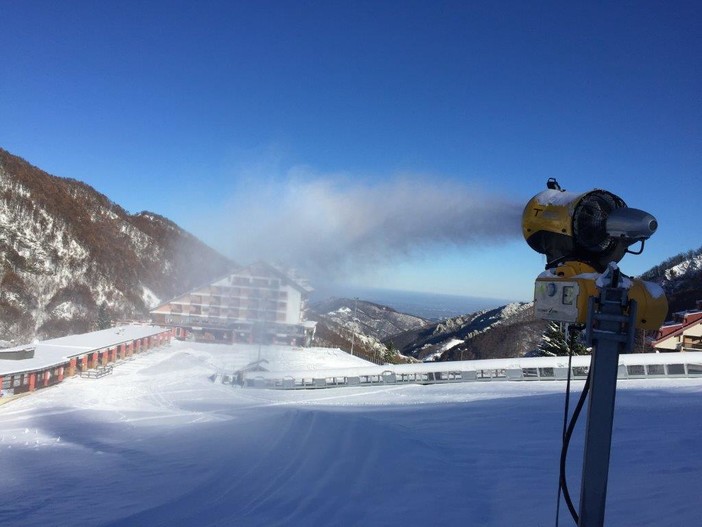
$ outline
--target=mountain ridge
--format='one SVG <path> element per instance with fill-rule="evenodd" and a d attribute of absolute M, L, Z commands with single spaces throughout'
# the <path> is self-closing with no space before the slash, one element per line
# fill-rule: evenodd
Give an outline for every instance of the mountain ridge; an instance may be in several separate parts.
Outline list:
<path fill-rule="evenodd" d="M 398 311 L 388 306 L 364 300 L 334 297 L 312 304 L 309 309 L 308 317 L 317 322 L 315 344 L 336 347 L 349 351 L 353 349 L 355 353 L 373 360 L 387 359 L 395 361 L 405 360 L 398 356 L 396 350 L 384 341 L 398 333 L 423 326 L 430 322 L 427 319 Z"/>
<path fill-rule="evenodd" d="M 99 306 L 105 306 L 111 318 L 143 318 L 154 303 L 170 298 L 230 272 L 236 264 L 202 242 L 169 219 L 154 212 L 144 211 L 132 214 L 87 184 L 74 179 L 57 177 L 0 148 L 0 340 L 10 341 L 52 337 L 94 329 Z M 417 359 L 449 360 L 525 354 L 533 349 L 546 324 L 535 319 L 526 304 L 509 305 L 434 322 L 372 302 L 331 298 L 311 309 L 312 317 L 318 320 L 318 341 L 348 349 L 351 343 L 371 356 L 383 356 L 389 349 Z M 669 314 L 694 307 L 702 297 L 702 252 L 702 248 L 677 254 L 642 274 L 641 278 L 661 284 L 668 296 L 670 307 Z"/>
<path fill-rule="evenodd" d="M 439 321 L 428 321 L 424 324 L 378 339 L 382 345 L 396 350 L 402 355 L 420 360 L 463 360 L 514 357 L 534 352 L 543 338 L 547 323 L 534 317 L 533 303 L 516 303 L 457 316 Z M 669 302 L 668 318 L 677 312 L 698 308 L 702 299 L 702 248 L 681 253 L 665 260 L 640 276 L 644 280 L 655 282 L 663 287 Z M 645 335 L 636 333 L 635 350 L 650 351 L 650 340 L 655 332 Z M 346 305 L 352 305 L 353 300 L 345 299 Z M 363 333 L 360 325 L 358 333 Z M 348 323 L 345 331 L 349 332 Z"/>
<path fill-rule="evenodd" d="M 53 176 L 6 150 L 0 148 L 0 305 L 0 338 L 7 340 L 47 338 L 94 329 L 97 307 L 104 303 L 111 318 L 140 318 L 146 315 L 149 304 L 161 298 L 169 297 L 222 274 L 233 268 L 235 264 L 163 216 L 148 211 L 132 214 L 90 186 L 74 179 Z"/>
<path fill-rule="evenodd" d="M 665 291 L 669 306 L 668 318 L 671 318 L 673 313 L 695 308 L 697 303 L 702 300 L 702 247 L 680 253 L 651 268 L 640 276 L 641 279 L 654 282 L 661 286 Z"/>

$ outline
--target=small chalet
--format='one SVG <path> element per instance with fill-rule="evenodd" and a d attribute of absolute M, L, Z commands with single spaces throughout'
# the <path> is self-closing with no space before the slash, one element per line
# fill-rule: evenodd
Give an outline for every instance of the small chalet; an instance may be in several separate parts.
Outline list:
<path fill-rule="evenodd" d="M 192 338 L 199 341 L 279 344 L 309 346 L 314 335 L 315 323 L 303 320 L 306 301 L 312 290 L 307 281 L 264 262 L 259 262 L 250 266 L 241 268 L 229 275 L 160 305 L 151 311 L 152 321 L 156 324 L 174 327 L 176 338 Z"/>
<path fill-rule="evenodd" d="M 673 321 L 667 323 L 661 327 L 652 345 L 658 352 L 693 351 L 702 351 L 702 303 L 698 302 L 698 310 L 675 313 Z"/>

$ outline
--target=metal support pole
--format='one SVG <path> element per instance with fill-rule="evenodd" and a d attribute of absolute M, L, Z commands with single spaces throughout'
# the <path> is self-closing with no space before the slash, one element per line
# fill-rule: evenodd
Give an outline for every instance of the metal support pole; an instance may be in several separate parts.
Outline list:
<path fill-rule="evenodd" d="M 628 290 L 622 287 L 617 287 L 618 276 L 615 272 L 610 287 L 601 287 L 599 299 L 596 303 L 593 296 L 590 301 L 587 324 L 588 342 L 593 345 L 591 364 L 591 382 L 586 430 L 580 501 L 579 527 L 603 527 L 604 519 L 614 411 L 619 353 L 632 350 L 636 303 L 628 300 Z"/>

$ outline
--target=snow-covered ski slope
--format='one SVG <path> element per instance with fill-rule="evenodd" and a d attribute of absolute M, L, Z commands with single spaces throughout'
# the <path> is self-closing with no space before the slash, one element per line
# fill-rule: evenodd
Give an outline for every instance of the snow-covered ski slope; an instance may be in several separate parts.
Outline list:
<path fill-rule="evenodd" d="M 422 525 L 553 526 L 565 382 L 533 383 L 476 383 L 388 386 L 311 391 L 248 390 L 209 381 L 211 375 L 258 359 L 258 347 L 242 348 L 176 342 L 117 366 L 113 375 L 98 379 L 72 379 L 0 407 L 0 525 L 241 526 Z M 699 524 L 702 487 L 702 459 L 699 454 L 702 431 L 702 379 L 652 379 L 619 381 L 607 510 L 607 526 L 675 526 Z M 265 347 L 260 350 L 268 369 L 325 369 L 351 366 L 361 360 L 335 350 L 297 350 Z M 582 424 L 573 441 L 569 466 L 571 493 L 577 498 L 582 445 Z M 571 525 L 563 506 L 560 525 Z"/>

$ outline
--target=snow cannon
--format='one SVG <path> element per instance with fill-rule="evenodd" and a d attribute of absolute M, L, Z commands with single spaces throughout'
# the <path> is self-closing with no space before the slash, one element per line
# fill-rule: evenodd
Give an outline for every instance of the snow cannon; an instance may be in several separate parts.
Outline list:
<path fill-rule="evenodd" d="M 610 192 L 598 189 L 583 193 L 574 193 L 563 190 L 554 178 L 547 181 L 547 189 L 533 197 L 526 205 L 522 218 L 523 235 L 531 248 L 547 257 L 546 271 L 536 279 L 535 290 L 536 316 L 542 319 L 585 325 L 588 314 L 588 299 L 598 295 L 598 279 L 611 269 L 617 269 L 616 264 L 627 254 L 641 254 L 646 240 L 657 230 L 658 223 L 652 215 L 644 211 L 628 207 L 622 199 Z M 658 329 L 666 317 L 668 305 L 662 288 L 656 284 L 622 276 L 621 285 L 629 290 L 629 297 L 636 305 L 635 323 L 638 329 Z M 639 251 L 631 251 L 630 246 L 640 242 Z"/>
<path fill-rule="evenodd" d="M 656 219 L 646 212 L 628 207 L 621 198 L 607 191 L 597 190 L 578 194 L 561 189 L 556 180 L 552 178 L 547 181 L 547 189 L 533 197 L 526 205 L 522 218 L 523 235 L 531 248 L 547 257 L 547 268 L 554 267 L 563 261 L 572 260 L 580 261 L 588 264 L 602 273 L 610 262 L 619 262 L 626 253 L 641 254 L 645 242 L 656 230 L 658 225 Z M 629 251 L 630 245 L 641 242 L 640 251 Z"/>
<path fill-rule="evenodd" d="M 569 426 L 564 421 L 559 485 L 575 523 L 580 527 L 603 527 L 616 389 L 620 353 L 632 353 L 636 329 L 658 329 L 665 319 L 668 307 L 665 295 L 658 285 L 622 275 L 617 264 L 626 253 L 641 254 L 645 241 L 656 231 L 658 224 L 654 217 L 643 211 L 629 208 L 621 198 L 603 189 L 582 193 L 565 192 L 555 179 L 548 179 L 546 190 L 533 197 L 526 205 L 522 219 L 523 234 L 529 246 L 547 257 L 546 271 L 537 276 L 534 295 L 536 316 L 541 319 L 584 326 L 586 343 L 592 349 L 587 381 Z M 567 490 L 565 463 L 570 435 L 589 390 L 589 396 L 579 509 L 577 513 Z M 631 251 L 630 247 L 638 241 L 641 245 L 638 252 Z M 568 381 L 572 371 L 569 361 Z"/>

